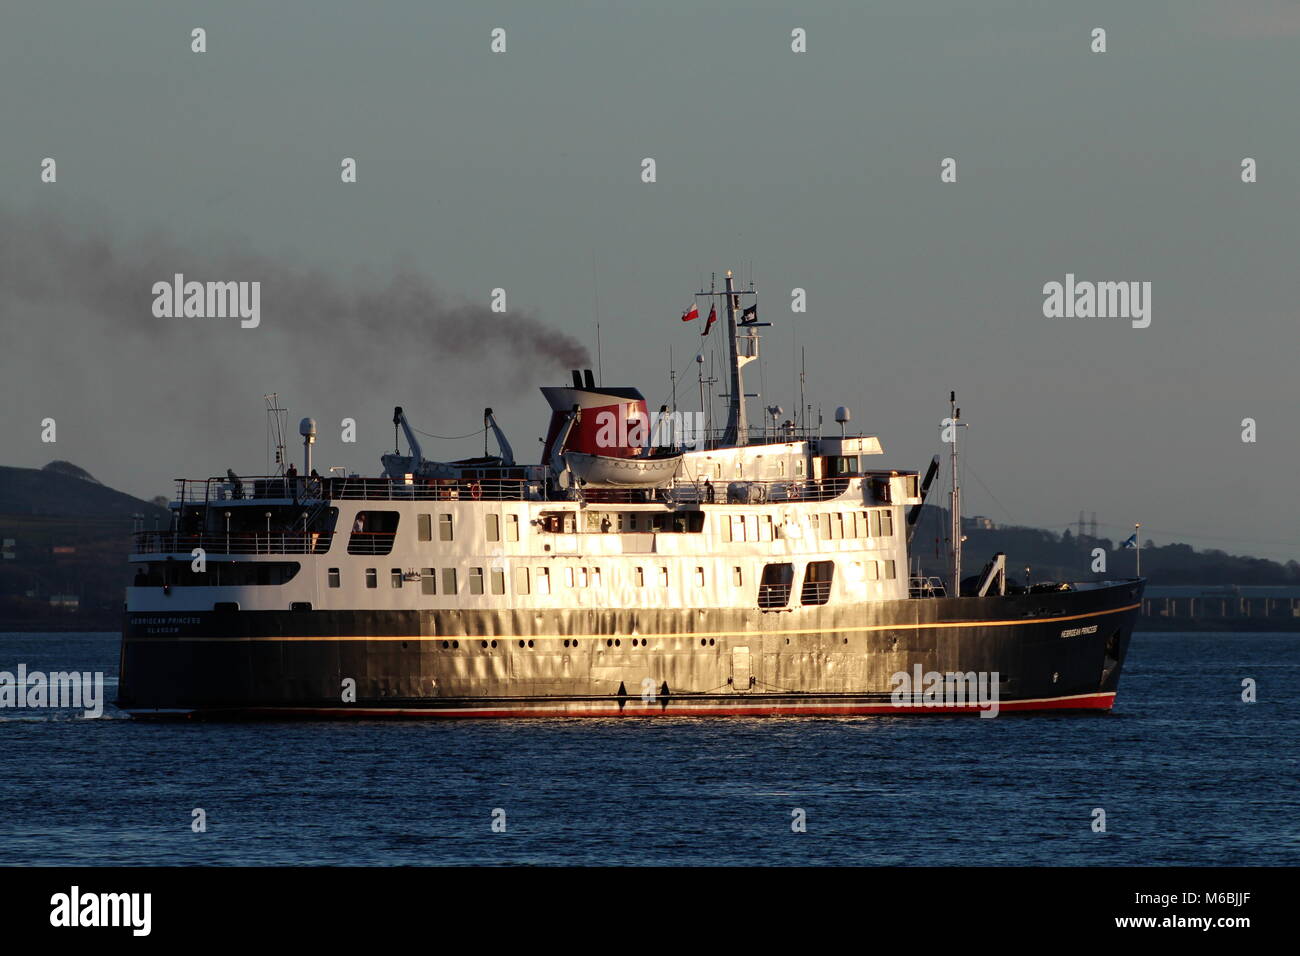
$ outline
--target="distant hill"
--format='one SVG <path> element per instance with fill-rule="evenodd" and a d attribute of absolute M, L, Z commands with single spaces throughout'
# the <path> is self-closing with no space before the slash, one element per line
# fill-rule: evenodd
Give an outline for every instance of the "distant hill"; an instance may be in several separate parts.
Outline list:
<path fill-rule="evenodd" d="M 154 515 L 167 518 L 167 512 L 153 504 L 104 486 L 83 469 L 65 461 L 55 461 L 41 469 L 34 469 L 0 466 L 0 514 L 16 515 L 83 516 L 129 516 L 143 513 L 151 526 Z"/>
<path fill-rule="evenodd" d="M 41 470 L 0 466 L 0 536 L 6 544 L 0 557 L 0 630 L 109 630 L 119 626 L 125 587 L 132 571 L 125 561 L 136 515 L 143 516 L 143 528 L 168 527 L 168 510 L 103 485 L 85 470 L 67 461 L 54 461 Z"/>

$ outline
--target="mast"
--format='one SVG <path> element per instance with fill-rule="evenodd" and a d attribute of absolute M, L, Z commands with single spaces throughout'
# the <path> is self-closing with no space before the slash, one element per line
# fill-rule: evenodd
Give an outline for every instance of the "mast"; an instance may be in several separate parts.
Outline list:
<path fill-rule="evenodd" d="M 952 429 L 950 456 L 950 463 L 952 479 L 951 504 L 950 509 L 952 553 L 952 596 L 960 597 L 962 550 L 960 483 L 959 479 L 957 430 L 960 425 L 960 409 L 955 406 L 955 391 L 950 391 L 950 425 Z"/>
<path fill-rule="evenodd" d="M 698 297 L 708 297 L 713 301 L 722 296 L 726 306 L 730 380 L 727 423 L 720 443 L 720 447 L 744 445 L 748 443 L 749 433 L 745 399 L 756 395 L 744 392 L 743 367 L 759 357 L 757 328 L 769 326 L 771 323 L 757 321 L 756 308 L 752 305 L 750 311 L 752 318 L 742 322 L 737 315 L 740 295 L 757 296 L 751 284 L 748 290 L 736 290 L 732 273 L 729 269 L 725 274 L 725 290 L 719 293 L 712 284 L 710 290 L 697 292 Z"/>

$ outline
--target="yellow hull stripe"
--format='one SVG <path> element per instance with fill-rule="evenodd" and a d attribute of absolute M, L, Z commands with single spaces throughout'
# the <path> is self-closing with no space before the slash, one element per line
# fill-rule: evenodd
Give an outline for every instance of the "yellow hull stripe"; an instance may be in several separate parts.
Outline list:
<path fill-rule="evenodd" d="M 254 636 L 236 637 L 140 636 L 123 638 L 127 643 L 144 642 L 256 642 L 265 641 L 288 642 L 456 641 L 511 640 L 603 640 L 626 636 L 630 638 L 712 638 L 757 635 L 787 636 L 792 635 L 859 633 L 865 632 L 1018 626 L 1052 622 L 1065 622 L 1100 617 L 1140 608 L 1140 602 L 1125 606 L 1068 616 L 993 621 L 902 624 L 774 630 L 699 632 L 688 631 L 641 634 L 530 635 L 504 634 L 471 635 L 343 636 Z"/>

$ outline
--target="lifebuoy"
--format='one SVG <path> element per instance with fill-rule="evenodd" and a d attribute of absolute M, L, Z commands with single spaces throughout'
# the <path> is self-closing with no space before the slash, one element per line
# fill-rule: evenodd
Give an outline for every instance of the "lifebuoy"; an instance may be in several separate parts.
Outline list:
<path fill-rule="evenodd" d="M 482 490 L 478 481 L 473 481 L 470 485 L 470 489 L 471 497 L 475 500 L 480 500 L 482 497 Z"/>

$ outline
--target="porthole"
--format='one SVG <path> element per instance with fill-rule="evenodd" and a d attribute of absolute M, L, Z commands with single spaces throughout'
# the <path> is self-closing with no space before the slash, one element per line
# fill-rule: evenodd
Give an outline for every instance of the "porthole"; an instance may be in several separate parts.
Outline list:
<path fill-rule="evenodd" d="M 442 645 L 443 649 L 448 649 L 450 645 L 448 641 L 444 640 L 443 642 L 442 640 Z"/>
<path fill-rule="evenodd" d="M 534 641 L 530 639 L 527 643 L 528 643 L 528 647 L 530 648 L 534 647 Z"/>
<path fill-rule="evenodd" d="M 495 639 L 491 641 L 491 646 L 492 648 L 496 648 L 498 643 Z"/>
<path fill-rule="evenodd" d="M 703 638 L 700 640 L 701 646 L 707 646 L 707 640 Z"/>
<path fill-rule="evenodd" d="M 452 640 L 452 645 L 454 649 L 458 649 L 459 648 L 459 644 L 458 640 Z"/>
<path fill-rule="evenodd" d="M 715 639 L 711 638 L 708 641 L 709 646 L 714 646 L 716 642 L 715 643 Z"/>
<path fill-rule="evenodd" d="M 482 648 L 486 648 L 488 647 L 488 643 L 486 640 L 482 640 L 484 641 L 481 641 L 481 646 Z"/>
<path fill-rule="evenodd" d="M 611 639 L 607 639 L 606 644 L 607 642 L 607 647 L 612 647 L 613 645 L 613 640 Z"/>
<path fill-rule="evenodd" d="M 621 639 L 616 639 L 614 643 L 615 643 L 615 646 L 621 646 Z"/>
<path fill-rule="evenodd" d="M 518 641 L 518 646 L 522 649 L 525 645 L 525 641 L 521 639 L 521 640 Z"/>

